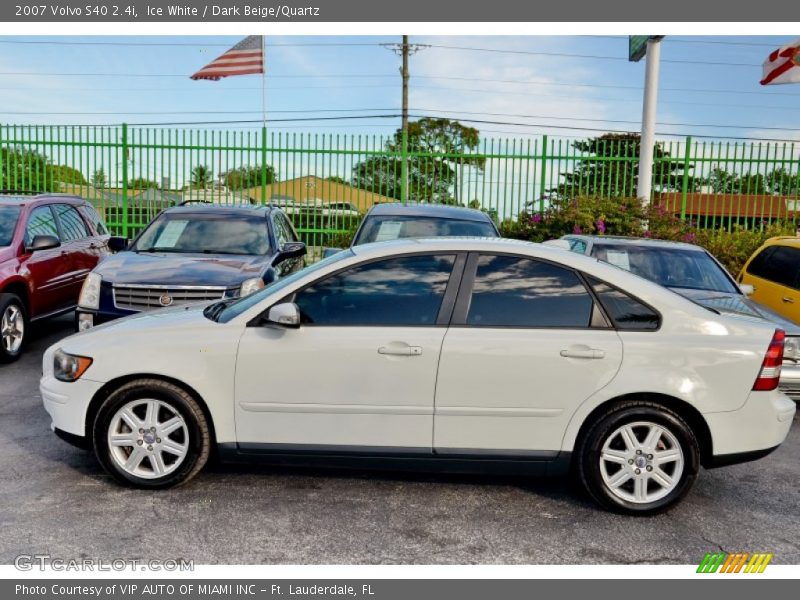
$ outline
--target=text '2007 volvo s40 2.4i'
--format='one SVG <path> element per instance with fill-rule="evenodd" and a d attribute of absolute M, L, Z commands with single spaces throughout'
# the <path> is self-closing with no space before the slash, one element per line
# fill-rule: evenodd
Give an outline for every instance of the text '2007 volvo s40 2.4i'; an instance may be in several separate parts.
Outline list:
<path fill-rule="evenodd" d="M 202 468 L 214 446 L 223 459 L 314 460 L 336 464 L 387 464 L 407 467 L 537 474 L 574 471 L 593 498 L 607 508 L 642 515 L 672 506 L 689 491 L 701 466 L 712 467 L 762 458 L 783 442 L 790 428 L 796 405 L 777 389 L 783 348 L 783 332 L 760 319 L 715 313 L 652 282 L 592 258 L 541 245 L 503 240 L 460 238 L 385 242 L 350 248 L 244 298 L 152 312 L 128 318 L 62 340 L 44 353 L 41 391 L 55 431 L 72 442 L 93 448 L 101 464 L 119 481 L 144 488 L 162 488 L 187 481 Z"/>

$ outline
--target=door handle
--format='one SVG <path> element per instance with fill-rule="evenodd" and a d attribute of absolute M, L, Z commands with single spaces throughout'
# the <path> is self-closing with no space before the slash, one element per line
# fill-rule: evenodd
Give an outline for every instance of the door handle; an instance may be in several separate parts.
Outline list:
<path fill-rule="evenodd" d="M 586 349 L 579 349 L 564 349 L 560 351 L 560 356 L 567 358 L 592 359 L 601 359 L 605 357 L 605 353 L 603 350 L 590 348 Z"/>
<path fill-rule="evenodd" d="M 422 354 L 422 346 L 412 346 L 405 344 L 401 345 L 397 344 L 392 344 L 387 346 L 382 346 L 378 348 L 378 354 L 384 355 L 403 356 L 418 356 Z"/>
<path fill-rule="evenodd" d="M 793 304 L 795 302 L 794 299 L 793 299 L 789 297 L 783 297 L 782 300 L 785 303 Z"/>

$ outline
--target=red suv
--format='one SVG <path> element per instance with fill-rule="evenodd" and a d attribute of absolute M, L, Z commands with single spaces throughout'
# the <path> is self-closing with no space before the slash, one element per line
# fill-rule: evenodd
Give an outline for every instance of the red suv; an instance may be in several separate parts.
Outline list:
<path fill-rule="evenodd" d="M 10 362 L 19 357 L 24 346 L 28 324 L 32 321 L 66 312 L 75 308 L 84 278 L 108 251 L 109 232 L 97 212 L 86 200 L 76 196 L 49 194 L 27 196 L 10 194 L 0 196 L 0 362 Z"/>

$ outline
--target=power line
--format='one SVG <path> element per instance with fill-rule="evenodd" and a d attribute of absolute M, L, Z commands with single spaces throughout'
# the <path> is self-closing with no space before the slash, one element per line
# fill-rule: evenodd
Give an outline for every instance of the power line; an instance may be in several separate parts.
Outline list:
<path fill-rule="evenodd" d="M 670 44 L 716 45 L 751 47 L 760 47 L 776 49 L 781 44 L 776 44 L 756 42 L 740 42 L 724 40 L 709 40 L 683 39 L 672 36 L 668 36 L 663 41 Z M 586 37 L 618 40 L 628 42 L 628 36 L 600 35 L 591 35 Z"/>
<path fill-rule="evenodd" d="M 169 115 L 192 114 L 249 114 L 260 113 L 261 109 L 255 110 L 200 110 L 188 111 L 184 110 L 180 111 L 0 111 L 0 114 L 9 115 L 109 115 Z M 317 109 L 295 110 L 271 110 L 270 113 L 324 113 L 329 112 L 338 113 L 373 111 L 400 110 L 396 108 L 362 108 L 360 109 Z"/>
<path fill-rule="evenodd" d="M 136 42 L 114 41 L 72 41 L 50 40 L 16 40 L 0 39 L 0 44 L 23 45 L 85 46 L 107 46 L 130 47 L 229 47 L 235 42 L 224 43 L 182 42 Z M 359 47 L 376 47 L 389 42 L 299 42 L 301 43 L 267 43 L 266 47 Z"/>

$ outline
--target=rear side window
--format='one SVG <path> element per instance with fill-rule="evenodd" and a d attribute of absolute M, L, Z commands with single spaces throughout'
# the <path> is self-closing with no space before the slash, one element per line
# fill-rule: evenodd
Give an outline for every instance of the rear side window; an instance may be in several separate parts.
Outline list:
<path fill-rule="evenodd" d="M 26 243 L 30 244 L 36 235 L 49 235 L 59 238 L 57 225 L 52 211 L 49 205 L 44 206 L 40 206 L 32 210 L 28 219 L 26 230 Z"/>
<path fill-rule="evenodd" d="M 798 274 L 800 270 L 800 250 L 792 247 L 776 246 L 771 246 L 766 248 L 748 264 L 747 272 L 756 277 L 795 289 L 800 289 L 798 282 Z"/>
<path fill-rule="evenodd" d="M 660 316 L 655 310 L 628 294 L 603 282 L 592 277 L 586 277 L 601 303 L 612 320 L 615 327 L 622 330 L 657 330 L 660 325 Z"/>
<path fill-rule="evenodd" d="M 467 319 L 467 325 L 489 327 L 554 328 L 589 327 L 592 315 L 593 299 L 575 272 L 549 263 L 518 257 L 483 255 L 479 257 Z"/>
<path fill-rule="evenodd" d="M 93 206 L 87 204 L 83 206 L 84 213 L 88 218 L 98 235 L 104 236 L 109 234 L 108 230 L 103 220 Z"/>
<path fill-rule="evenodd" d="M 427 255 L 396 258 L 374 262 L 352 268 L 319 281 L 297 293 L 294 299 L 300 310 L 302 322 L 310 325 L 335 326 L 430 326 L 435 325 L 455 259 L 453 255 Z"/>
<path fill-rule="evenodd" d="M 90 235 L 86 224 L 77 209 L 72 206 L 63 204 L 58 204 L 54 206 L 61 229 L 62 235 L 62 240 L 66 242 L 75 240 L 84 239 Z"/>

